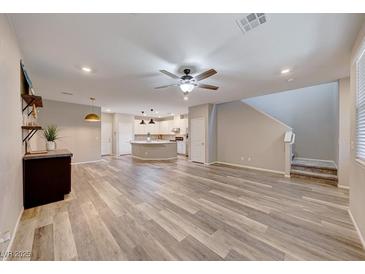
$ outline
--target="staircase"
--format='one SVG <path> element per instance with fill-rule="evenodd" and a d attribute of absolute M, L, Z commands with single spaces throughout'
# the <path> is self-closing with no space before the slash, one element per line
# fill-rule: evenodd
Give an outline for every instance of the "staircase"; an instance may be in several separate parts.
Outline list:
<path fill-rule="evenodd" d="M 293 158 L 291 166 L 291 171 L 290 173 L 292 177 L 296 177 L 316 179 L 320 183 L 322 183 L 337 186 L 338 179 L 337 174 L 337 168 L 333 162 L 329 161 L 325 161 L 305 159 L 301 159 Z"/>

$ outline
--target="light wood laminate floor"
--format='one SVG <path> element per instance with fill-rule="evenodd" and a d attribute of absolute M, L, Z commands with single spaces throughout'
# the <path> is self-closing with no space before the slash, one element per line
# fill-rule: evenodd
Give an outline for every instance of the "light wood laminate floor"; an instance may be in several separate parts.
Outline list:
<path fill-rule="evenodd" d="M 280 175 L 219 165 L 204 165 L 192 163 L 182 158 L 168 162 L 146 162 L 132 159 L 129 155 L 117 158 L 109 157 L 99 162 L 72 166 L 72 191 L 65 201 L 55 203 L 27 210 L 23 214 L 12 250 L 31 251 L 31 256 L 22 259 L 35 260 L 365 260 L 365 254 L 348 212 L 348 191 L 331 186 L 318 184 L 310 180 L 294 178 L 289 180 Z"/>

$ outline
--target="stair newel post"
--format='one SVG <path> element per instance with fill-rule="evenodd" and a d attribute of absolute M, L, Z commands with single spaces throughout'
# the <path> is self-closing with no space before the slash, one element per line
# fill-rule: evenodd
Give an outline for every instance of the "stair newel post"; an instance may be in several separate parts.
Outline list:
<path fill-rule="evenodd" d="M 295 139 L 295 135 L 292 131 L 288 131 L 285 133 L 284 140 L 285 159 L 285 177 L 290 177 L 291 166 L 292 158 L 292 147 L 294 143 Z"/>

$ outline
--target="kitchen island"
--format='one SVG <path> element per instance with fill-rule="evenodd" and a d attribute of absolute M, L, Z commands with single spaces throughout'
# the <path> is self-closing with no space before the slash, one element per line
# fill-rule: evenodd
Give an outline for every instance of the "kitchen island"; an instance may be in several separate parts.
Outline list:
<path fill-rule="evenodd" d="M 132 151 L 132 157 L 143 160 L 170 160 L 177 159 L 177 146 L 176 142 L 168 141 L 153 140 L 151 141 L 131 141 Z"/>

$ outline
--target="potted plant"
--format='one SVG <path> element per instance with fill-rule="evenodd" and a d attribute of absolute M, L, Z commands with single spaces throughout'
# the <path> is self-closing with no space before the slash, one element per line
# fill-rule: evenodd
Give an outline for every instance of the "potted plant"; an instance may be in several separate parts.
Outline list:
<path fill-rule="evenodd" d="M 58 134 L 58 130 L 57 126 L 53 125 L 48 125 L 44 130 L 44 136 L 47 141 L 46 146 L 47 150 L 49 151 L 54 150 L 56 149 L 56 145 L 55 140 L 57 140 L 59 138 Z"/>

